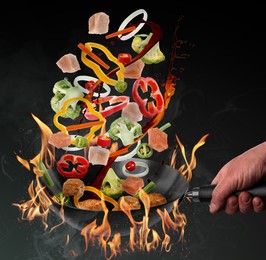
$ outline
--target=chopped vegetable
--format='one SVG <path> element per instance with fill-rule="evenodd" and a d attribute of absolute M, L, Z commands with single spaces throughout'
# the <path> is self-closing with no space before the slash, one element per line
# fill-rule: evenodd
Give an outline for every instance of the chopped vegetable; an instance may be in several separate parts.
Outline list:
<path fill-rule="evenodd" d="M 112 140 L 116 140 L 120 139 L 122 142 L 124 146 L 134 143 L 134 139 L 142 135 L 142 127 L 139 123 L 130 121 L 128 118 L 124 117 L 119 117 L 111 123 L 110 128 L 108 132 L 109 136 Z"/>
<path fill-rule="evenodd" d="M 54 185 L 54 183 L 50 175 L 47 170 L 46 166 L 45 165 L 42 161 L 39 161 L 39 168 L 41 171 L 43 175 L 44 176 L 42 176 L 46 184 L 49 188 L 52 188 Z"/>
<path fill-rule="evenodd" d="M 156 81 L 151 77 L 140 77 L 134 82 L 132 92 L 133 99 L 134 99 L 136 103 L 138 103 L 140 111 L 142 112 L 143 116 L 148 117 L 152 117 L 158 114 L 163 111 L 164 107 L 164 100 L 162 94 L 158 85 Z M 141 89 L 142 93 L 146 93 L 148 90 L 148 86 L 151 90 L 150 97 L 154 99 L 154 101 L 149 101 L 148 103 L 148 99 L 142 99 L 142 98 L 139 93 L 139 89 Z"/>
<path fill-rule="evenodd" d="M 137 177 L 143 177 L 149 173 L 149 168 L 146 162 L 142 161 L 136 161 L 135 164 L 135 169 L 131 168 L 131 170 L 128 170 L 127 168 L 127 164 L 123 165 L 122 170 L 123 174 L 128 177 L 130 176 Z"/>
<path fill-rule="evenodd" d="M 132 58 L 131 54 L 127 53 L 119 53 L 118 56 L 118 61 L 124 64 L 130 63 L 132 59 Z"/>
<path fill-rule="evenodd" d="M 54 84 L 53 91 L 54 95 L 51 99 L 50 104 L 51 104 L 51 108 L 56 112 L 60 111 L 62 108 L 65 102 L 66 101 L 71 98 L 78 97 L 83 97 L 84 95 L 82 91 L 76 86 L 75 88 L 65 77 L 65 79 L 58 81 Z M 81 107 L 77 104 L 78 100 L 70 103 L 67 108 L 65 112 L 62 116 L 63 117 L 74 119 L 79 116 L 79 115 L 81 111 Z"/>
<path fill-rule="evenodd" d="M 171 122 L 170 124 L 169 122 L 165 124 L 159 128 L 159 130 L 164 131 L 171 126 Z"/>
<path fill-rule="evenodd" d="M 150 181 L 147 185 L 142 188 L 142 190 L 146 193 L 148 193 L 156 187 L 156 186 L 155 182 L 151 181 Z M 134 195 L 134 197 L 139 199 L 139 193 L 138 193 Z"/>
<path fill-rule="evenodd" d="M 153 149 L 147 144 L 149 143 L 142 143 L 138 146 L 137 150 L 137 153 L 138 157 L 143 158 L 150 158 L 153 154 Z"/>
<path fill-rule="evenodd" d="M 87 175 L 89 166 L 90 164 L 88 160 L 85 157 L 77 155 L 69 154 L 65 154 L 61 156 L 60 160 L 57 161 L 56 166 L 58 171 L 63 177 L 70 178 L 83 178 Z"/>
<path fill-rule="evenodd" d="M 98 135 L 97 141 L 97 145 L 103 147 L 109 147 L 111 144 L 111 138 L 109 136 L 105 135 L 100 135 L 99 137 Z"/>
<path fill-rule="evenodd" d="M 114 168 L 109 168 L 107 173 L 102 183 L 101 190 L 104 194 L 114 199 L 118 199 L 119 197 L 123 195 L 124 191 L 122 188 L 122 186 L 123 180 L 118 177 L 113 169 Z"/>
<path fill-rule="evenodd" d="M 120 35 L 121 34 L 126 34 L 130 32 L 131 32 L 136 29 L 136 26 L 131 26 L 129 27 L 128 27 L 124 29 L 118 31 L 107 35 L 104 37 L 107 39 L 115 37 Z"/>
<path fill-rule="evenodd" d="M 136 163 L 133 161 L 128 161 L 125 166 L 126 170 L 129 171 L 134 171 L 136 168 Z"/>
<path fill-rule="evenodd" d="M 81 148 L 85 148 L 88 144 L 88 139 L 84 137 L 80 136 L 77 136 L 75 139 L 74 143 L 76 147 Z"/>
<path fill-rule="evenodd" d="M 165 60 L 165 56 L 161 50 L 160 51 L 160 46 L 158 41 L 146 54 L 141 57 L 142 61 L 146 64 L 157 64 Z M 139 54 L 145 47 L 147 45 L 153 34 L 153 33 L 148 34 L 150 35 L 145 34 L 139 35 L 134 36 L 131 46 L 134 51 Z"/>
<path fill-rule="evenodd" d="M 122 81 L 118 80 L 115 85 L 115 88 L 119 93 L 123 93 L 127 88 L 127 83 L 124 81 Z"/>
<path fill-rule="evenodd" d="M 53 196 L 53 200 L 62 205 L 65 206 L 69 205 L 70 201 L 70 197 L 67 195 L 63 195 L 65 194 L 61 191 L 59 192 L 58 192 Z"/>
<path fill-rule="evenodd" d="M 127 96 L 108 96 L 106 97 L 101 97 L 93 100 L 92 103 L 94 105 L 99 105 L 109 102 L 109 106 L 98 112 L 105 118 L 121 110 L 127 106 L 129 102 L 129 97 Z M 94 111 L 86 109 L 86 111 L 84 114 L 84 115 L 88 120 L 92 120 L 96 119 L 95 115 L 91 112 L 95 112 L 95 108 Z"/>

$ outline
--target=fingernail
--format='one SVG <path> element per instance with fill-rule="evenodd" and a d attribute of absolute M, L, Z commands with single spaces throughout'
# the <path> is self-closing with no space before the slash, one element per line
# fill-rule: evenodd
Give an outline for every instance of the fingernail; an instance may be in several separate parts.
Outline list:
<path fill-rule="evenodd" d="M 217 209 L 217 207 L 215 203 L 211 202 L 209 206 L 209 209 L 211 213 L 214 213 Z"/>
<path fill-rule="evenodd" d="M 234 208 L 238 205 L 236 201 L 230 201 L 230 207 Z"/>

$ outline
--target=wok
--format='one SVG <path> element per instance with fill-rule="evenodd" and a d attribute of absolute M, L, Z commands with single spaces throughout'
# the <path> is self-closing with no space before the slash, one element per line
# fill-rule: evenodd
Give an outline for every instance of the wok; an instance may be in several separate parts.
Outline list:
<path fill-rule="evenodd" d="M 178 200 L 178 204 L 180 205 L 184 197 L 188 197 L 194 202 L 209 202 L 211 199 L 213 190 L 216 185 L 204 185 L 190 189 L 189 191 L 189 182 L 176 169 L 157 161 L 134 158 L 135 162 L 140 161 L 144 162 L 149 166 L 149 171 L 147 175 L 143 177 L 145 183 L 151 180 L 155 182 L 157 186 L 151 191 L 159 193 L 165 196 L 167 203 L 160 206 L 150 208 L 149 215 L 149 226 L 150 228 L 162 220 L 161 219 L 157 212 L 158 207 L 162 212 L 165 208 L 169 214 L 173 208 L 173 203 Z M 64 206 L 64 214 L 65 222 L 77 229 L 81 230 L 90 223 L 95 220 L 98 225 L 102 223 L 104 212 L 100 211 L 92 211 L 80 209 L 77 209 L 72 202 L 69 206 Z M 109 211 L 108 216 L 108 220 L 111 226 L 112 234 L 113 235 L 119 232 L 121 236 L 125 236 L 129 235 L 131 224 L 127 215 L 122 211 Z M 63 183 L 66 179 L 59 174 L 56 169 L 50 169 L 49 171 L 50 175 L 54 182 L 54 185 L 52 189 L 46 189 L 49 194 L 53 195 L 62 190 Z M 252 196 L 260 196 L 266 199 L 266 182 L 263 182 L 247 190 Z M 131 159 L 118 162 L 114 162 L 111 166 L 120 178 L 126 178 L 122 171 L 122 167 Z M 85 185 L 89 185 L 98 173 L 100 167 L 93 167 L 93 173 L 87 175 L 87 177 L 83 179 Z M 131 213 L 135 221 L 141 221 L 145 213 L 143 205 L 140 210 L 132 210 Z M 51 206 L 51 210 L 59 216 L 60 214 L 61 205 L 55 203 Z M 240 191 L 234 194 L 238 195 Z"/>
<path fill-rule="evenodd" d="M 149 215 L 149 228 L 161 221 L 161 219 L 156 210 L 158 208 L 162 210 L 166 209 L 168 213 L 173 210 L 173 202 L 178 200 L 180 204 L 182 200 L 188 190 L 189 184 L 187 180 L 175 169 L 169 166 L 156 161 L 134 158 L 135 162 L 140 161 L 144 162 L 149 166 L 149 171 L 147 175 L 143 177 L 145 185 L 151 180 L 156 183 L 156 187 L 152 191 L 164 195 L 167 201 L 167 204 L 150 208 Z M 77 229 L 81 230 L 88 224 L 95 220 L 97 224 L 101 224 L 104 214 L 102 211 L 92 211 L 77 209 L 72 202 L 68 206 L 64 206 L 64 214 L 65 222 Z M 132 225 L 127 215 L 122 211 L 108 211 L 108 220 L 111 226 L 112 235 L 119 232 L 122 236 L 128 235 Z M 56 194 L 57 192 L 62 191 L 63 184 L 66 179 L 59 174 L 56 169 L 49 169 L 49 173 L 54 183 L 53 189 L 46 188 L 47 192 L 52 196 Z M 114 162 L 111 166 L 114 170 L 119 178 L 125 179 L 127 177 L 122 173 L 122 168 L 128 160 L 118 162 Z M 89 173 L 83 180 L 86 185 L 90 185 L 91 181 L 97 174 L 100 167 L 93 167 L 89 170 L 93 173 Z M 141 221 L 145 213 L 143 204 L 140 210 L 132 210 L 131 213 L 135 221 Z M 51 208 L 58 216 L 60 213 L 61 205 L 54 202 Z M 107 207 L 111 205 L 106 202 Z"/>

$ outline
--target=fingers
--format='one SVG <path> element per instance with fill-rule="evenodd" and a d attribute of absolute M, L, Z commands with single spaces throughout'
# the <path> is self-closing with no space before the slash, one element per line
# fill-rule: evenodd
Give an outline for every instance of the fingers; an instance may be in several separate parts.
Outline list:
<path fill-rule="evenodd" d="M 224 208 L 224 212 L 229 215 L 232 215 L 238 212 L 242 213 L 243 214 L 247 214 L 252 212 L 259 213 L 265 210 L 266 206 L 264 200 L 260 197 L 254 197 L 254 198 L 247 192 L 242 192 L 237 196 L 233 195 L 229 197 L 226 201 Z"/>

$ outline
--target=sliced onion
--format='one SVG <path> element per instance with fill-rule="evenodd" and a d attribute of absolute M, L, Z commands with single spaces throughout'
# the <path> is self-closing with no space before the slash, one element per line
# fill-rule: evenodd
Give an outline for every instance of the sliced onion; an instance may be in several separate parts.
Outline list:
<path fill-rule="evenodd" d="M 141 14 L 143 14 L 143 19 L 141 20 L 147 21 L 148 16 L 147 12 L 143 9 L 139 9 L 129 15 L 121 24 L 118 30 L 118 31 L 122 30 L 127 26 L 129 22 L 137 16 Z M 117 36 L 121 39 L 119 40 L 127 40 L 134 36 L 144 25 L 146 23 L 140 23 L 133 31 L 123 36 L 121 34 Z"/>
<path fill-rule="evenodd" d="M 141 140 L 140 139 L 137 143 L 136 148 L 130 152 L 124 155 L 118 156 L 115 160 L 115 162 L 123 161 L 131 158 L 135 155 L 136 155 L 138 146 L 141 144 Z"/>
<path fill-rule="evenodd" d="M 123 165 L 122 170 L 123 174 L 128 177 L 129 176 L 142 177 L 146 176 L 149 172 L 149 168 L 147 164 L 145 162 L 141 161 L 137 161 L 135 162 L 136 166 L 136 169 L 132 171 L 129 171 L 127 170 L 125 165 Z M 145 170 L 139 173 L 133 173 L 136 172 L 138 170 L 138 166 L 146 168 L 145 169 Z"/>
<path fill-rule="evenodd" d="M 73 84 L 75 85 L 73 86 L 78 86 L 83 93 L 88 94 L 89 92 L 89 90 L 83 87 L 79 84 L 79 81 L 87 81 L 85 82 L 91 81 L 91 80 L 96 82 L 98 79 L 94 77 L 85 75 L 80 75 L 82 76 L 77 76 L 74 80 Z M 101 92 L 99 96 L 98 93 L 93 93 L 93 96 L 96 97 L 100 96 L 101 97 L 105 97 L 109 95 L 111 91 L 111 88 L 105 83 L 103 83 L 103 88 L 107 91 L 103 93 Z"/>

